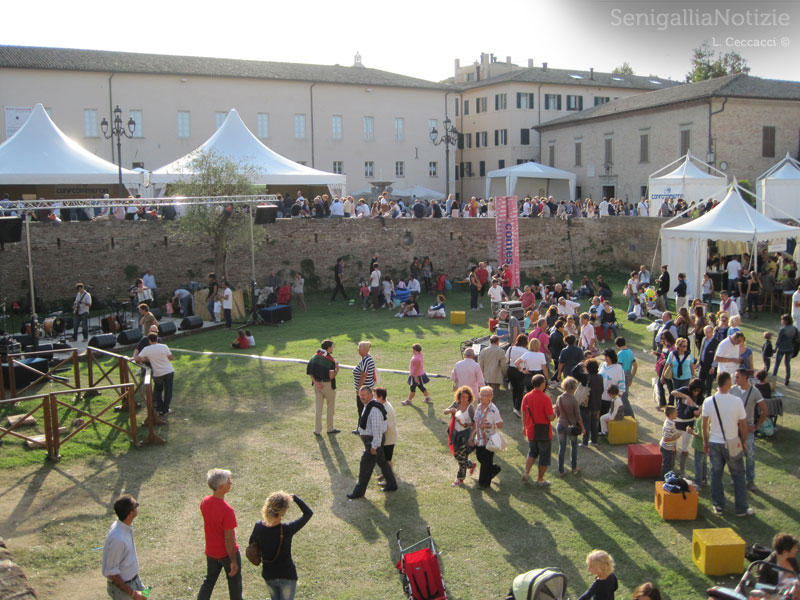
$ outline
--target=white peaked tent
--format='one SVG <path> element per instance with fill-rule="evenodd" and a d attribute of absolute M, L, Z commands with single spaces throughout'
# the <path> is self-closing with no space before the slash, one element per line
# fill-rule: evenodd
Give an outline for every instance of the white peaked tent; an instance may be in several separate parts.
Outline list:
<path fill-rule="evenodd" d="M 651 175 L 648 182 L 649 200 L 649 216 L 658 216 L 661 206 L 666 199 L 675 200 L 682 197 L 688 205 L 701 199 L 706 200 L 710 197 L 721 196 L 727 190 L 727 179 L 724 173 L 687 152 L 687 154 L 663 167 Z M 714 175 L 702 170 L 703 167 L 719 174 Z"/>
<path fill-rule="evenodd" d="M 740 196 L 738 184 L 734 181 L 723 201 L 709 212 L 685 224 L 674 227 L 662 227 L 661 232 L 662 253 L 662 264 L 667 264 L 675 282 L 680 271 L 686 273 L 689 297 L 699 297 L 702 277 L 706 269 L 708 250 L 708 241 L 733 241 L 754 243 L 794 238 L 800 236 L 800 228 L 785 225 L 759 213 Z"/>
<path fill-rule="evenodd" d="M 553 195 L 556 200 L 575 200 L 576 174 L 547 166 L 532 161 L 502 169 L 489 171 L 486 181 L 486 197 L 495 196 L 520 196 L 526 193 L 533 195 L 539 195 L 539 189 L 545 189 L 545 195 Z M 525 182 L 519 182 L 522 178 Z"/>
<path fill-rule="evenodd" d="M 11 137 L 0 145 L 0 185 L 107 184 L 117 184 L 119 179 L 118 166 L 95 155 L 64 134 L 51 119 L 41 104 L 36 104 L 29 117 L 22 127 Z M 140 174 L 130 170 L 122 169 L 123 184 L 138 184 L 142 178 Z"/>
<path fill-rule="evenodd" d="M 800 163 L 787 152 L 786 156 L 779 162 L 768 170 L 757 179 L 756 189 L 757 197 L 757 209 L 764 215 L 775 218 L 800 218 Z"/>
<path fill-rule="evenodd" d="M 168 183 L 176 181 L 191 173 L 191 162 L 197 154 L 206 151 L 212 151 L 242 164 L 252 165 L 258 172 L 252 184 L 281 185 L 327 185 L 335 195 L 344 194 L 345 176 L 317 170 L 295 162 L 278 154 L 260 142 L 245 125 L 235 109 L 231 109 L 223 123 L 207 141 L 190 153 L 154 171 L 151 176 L 152 183 Z"/>

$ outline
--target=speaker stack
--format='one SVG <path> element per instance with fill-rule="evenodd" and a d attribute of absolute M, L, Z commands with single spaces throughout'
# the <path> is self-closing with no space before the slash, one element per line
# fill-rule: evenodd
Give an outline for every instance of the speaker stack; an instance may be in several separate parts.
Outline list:
<path fill-rule="evenodd" d="M 254 223 L 258 225 L 269 224 L 275 223 L 277 216 L 278 208 L 274 205 L 269 205 L 265 206 L 257 206 Z"/>
<path fill-rule="evenodd" d="M 22 217 L 0 217 L 0 243 L 13 243 L 21 241 L 22 221 Z"/>
<path fill-rule="evenodd" d="M 110 334 L 105 334 L 91 337 L 88 343 L 88 346 L 101 349 L 111 349 L 115 347 L 117 342 L 115 334 L 108 333 Z"/>
<path fill-rule="evenodd" d="M 190 330 L 202 328 L 203 324 L 203 318 L 197 315 L 192 316 L 183 318 L 180 324 L 180 330 Z"/>
<path fill-rule="evenodd" d="M 162 337 L 173 335 L 177 333 L 177 328 L 174 321 L 166 321 L 159 324 L 159 335 Z"/>
<path fill-rule="evenodd" d="M 141 329 L 137 328 L 121 331 L 117 336 L 117 343 L 123 346 L 136 344 L 143 336 Z"/>
<path fill-rule="evenodd" d="M 278 324 L 292 319 L 291 306 L 287 305 L 276 305 L 271 307 L 267 307 L 259 310 L 259 314 L 266 324 Z"/>

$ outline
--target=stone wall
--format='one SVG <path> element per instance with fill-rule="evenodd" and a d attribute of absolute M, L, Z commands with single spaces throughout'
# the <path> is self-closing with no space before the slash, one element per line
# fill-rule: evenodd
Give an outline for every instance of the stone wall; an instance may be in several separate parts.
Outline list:
<path fill-rule="evenodd" d="M 377 220 L 300 220 L 282 219 L 266 227 L 268 239 L 256 252 L 257 282 L 262 285 L 271 268 L 288 277 L 305 258 L 312 260 L 322 288 L 332 286 L 332 268 L 338 255 L 346 257 L 345 278 L 349 287 L 367 274 L 371 252 L 379 252 L 383 272 L 398 276 L 406 273 L 413 256 L 430 256 L 437 273 L 443 271 L 456 280 L 466 275 L 470 262 L 496 257 L 494 219 L 416 219 L 388 220 L 385 232 Z M 84 281 L 95 295 L 103 299 L 123 298 L 132 280 L 125 271 L 141 273 L 151 265 L 162 293 L 193 281 L 204 282 L 209 271 L 213 270 L 213 254 L 207 245 L 187 247 L 176 241 L 160 222 L 111 221 L 99 222 L 32 223 L 31 238 L 37 297 L 48 305 L 74 297 L 74 282 Z M 521 267 L 528 278 L 552 273 L 560 277 L 569 272 L 573 279 L 611 267 L 624 270 L 643 264 L 651 265 L 662 219 L 630 217 L 615 217 L 597 220 L 576 219 L 569 224 L 555 219 L 520 219 Z M 4 296 L 10 301 L 23 298 L 27 295 L 27 266 L 24 242 L 5 245 L 0 254 L 0 301 Z M 250 281 L 251 273 L 250 248 L 237 251 L 229 258 L 228 278 L 235 287 Z"/>

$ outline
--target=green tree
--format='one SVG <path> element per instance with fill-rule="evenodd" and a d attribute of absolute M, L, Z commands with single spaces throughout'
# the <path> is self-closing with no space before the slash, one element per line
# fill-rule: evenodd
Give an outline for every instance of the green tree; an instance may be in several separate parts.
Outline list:
<path fill-rule="evenodd" d="M 180 240 L 188 245 L 212 245 L 214 252 L 214 265 L 219 281 L 226 277 L 228 255 L 235 249 L 249 246 L 251 232 L 249 211 L 250 205 L 236 204 L 226 205 L 190 205 L 183 216 L 170 224 L 173 234 Z M 254 166 L 236 162 L 211 150 L 197 154 L 189 163 L 190 174 L 171 186 L 171 194 L 180 196 L 201 197 L 237 196 L 250 194 L 253 181 L 258 172 Z M 265 228 L 259 227 L 253 230 L 255 247 L 261 246 L 266 237 Z"/>
<path fill-rule="evenodd" d="M 619 75 L 635 75 L 634 71 L 630 64 L 626 60 L 623 64 L 615 68 L 612 72 L 612 74 Z"/>
<path fill-rule="evenodd" d="M 745 59 L 734 50 L 719 56 L 708 43 L 704 41 L 699 47 L 694 49 L 691 61 L 691 70 L 686 77 L 687 82 L 697 82 L 728 75 L 741 73 L 748 74 L 750 70 Z"/>

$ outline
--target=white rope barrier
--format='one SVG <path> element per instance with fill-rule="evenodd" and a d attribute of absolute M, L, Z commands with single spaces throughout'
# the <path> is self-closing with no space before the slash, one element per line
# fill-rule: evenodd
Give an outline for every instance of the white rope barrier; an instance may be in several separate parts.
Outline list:
<path fill-rule="evenodd" d="M 259 355 L 225 352 L 198 351 L 188 350 L 177 348 L 170 348 L 171 351 L 203 356 L 211 356 L 247 358 L 267 362 L 292 363 L 305 365 L 309 362 L 303 359 L 293 358 L 284 358 Z M 410 376 L 410 371 L 405 370 L 377 368 L 377 372 L 388 373 Z M 438 378 L 449 379 L 448 375 L 425 373 L 430 378 Z M 356 367 L 352 365 L 339 364 L 340 369 L 352 370 Z"/>

